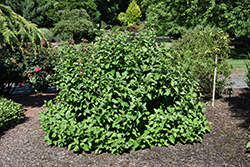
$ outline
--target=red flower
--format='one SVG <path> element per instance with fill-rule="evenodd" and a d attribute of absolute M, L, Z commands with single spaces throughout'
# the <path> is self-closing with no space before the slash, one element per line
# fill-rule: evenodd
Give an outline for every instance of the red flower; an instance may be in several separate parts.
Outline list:
<path fill-rule="evenodd" d="M 21 88 L 23 86 L 25 85 L 22 83 L 20 83 Z"/>
<path fill-rule="evenodd" d="M 35 72 L 37 72 L 41 70 L 41 68 L 40 67 L 36 67 L 35 70 Z"/>
<path fill-rule="evenodd" d="M 81 63 L 83 61 L 81 60 L 78 62 Z"/>
<path fill-rule="evenodd" d="M 46 45 L 45 42 L 40 42 L 45 46 Z"/>
<path fill-rule="evenodd" d="M 46 66 L 43 67 L 46 68 Z"/>

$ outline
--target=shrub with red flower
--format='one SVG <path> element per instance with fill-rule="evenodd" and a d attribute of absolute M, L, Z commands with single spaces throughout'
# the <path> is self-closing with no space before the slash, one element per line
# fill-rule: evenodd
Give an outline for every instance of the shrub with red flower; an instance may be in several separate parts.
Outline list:
<path fill-rule="evenodd" d="M 35 72 L 37 72 L 41 70 L 41 68 L 40 67 L 36 67 L 35 70 Z"/>

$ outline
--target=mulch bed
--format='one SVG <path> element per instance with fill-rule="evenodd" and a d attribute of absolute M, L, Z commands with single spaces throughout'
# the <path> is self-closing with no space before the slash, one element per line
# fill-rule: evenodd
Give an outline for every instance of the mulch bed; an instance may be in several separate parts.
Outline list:
<path fill-rule="evenodd" d="M 137 166 L 210 166 L 250 166 L 250 152 L 245 148 L 247 143 L 250 139 L 249 135 L 250 117 L 250 93 L 248 89 L 236 89 L 231 92 L 226 91 L 222 98 L 215 101 L 215 107 L 209 106 L 205 112 L 208 120 L 213 123 L 211 126 L 211 132 L 206 135 L 203 139 L 194 144 L 183 144 L 169 145 L 169 147 L 154 147 L 136 151 L 132 151 L 119 155 L 113 155 L 109 153 L 97 154 L 81 152 L 79 153 L 74 153 L 66 148 L 62 148 L 54 146 L 49 146 L 42 140 L 45 134 L 39 127 L 41 123 L 36 120 L 37 114 L 41 109 L 44 100 L 53 99 L 57 94 L 18 95 L 6 97 L 12 99 L 17 102 L 23 104 L 26 111 L 25 118 L 22 123 L 12 128 L 0 133 L 0 166 L 68 166 Z"/>

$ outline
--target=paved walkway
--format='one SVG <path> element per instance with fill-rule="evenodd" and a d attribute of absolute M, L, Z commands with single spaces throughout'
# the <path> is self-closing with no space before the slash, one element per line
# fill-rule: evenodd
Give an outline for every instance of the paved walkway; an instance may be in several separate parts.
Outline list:
<path fill-rule="evenodd" d="M 248 88 L 248 86 L 246 82 L 244 81 L 246 80 L 245 77 L 235 77 L 231 78 L 231 81 L 235 83 L 236 84 L 232 85 L 232 89 L 233 88 Z M 227 87 L 231 87 L 231 86 L 229 86 Z"/>

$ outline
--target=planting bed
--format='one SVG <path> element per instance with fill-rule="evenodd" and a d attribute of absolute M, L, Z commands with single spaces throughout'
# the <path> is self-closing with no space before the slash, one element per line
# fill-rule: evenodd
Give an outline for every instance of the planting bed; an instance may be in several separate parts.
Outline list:
<path fill-rule="evenodd" d="M 46 134 L 39 128 L 40 122 L 36 120 L 37 114 L 41 109 L 44 100 L 48 100 L 54 98 L 57 94 L 18 95 L 6 97 L 12 99 L 16 102 L 22 103 L 26 111 L 25 113 L 26 119 L 20 124 L 0 134 L 0 166 L 249 166 L 250 160 L 249 153 L 245 148 L 247 143 L 250 139 L 248 136 L 249 132 L 248 128 L 250 125 L 250 92 L 246 89 L 235 89 L 229 97 L 228 91 L 223 94 L 223 98 L 215 101 L 215 108 L 207 107 L 206 116 L 209 121 L 214 123 L 210 125 L 211 131 L 203 139 L 194 145 L 188 144 L 183 144 L 169 145 L 169 147 L 155 147 L 137 151 L 132 151 L 119 155 L 114 155 L 110 153 L 104 153 L 99 155 L 91 153 L 82 152 L 74 153 L 66 148 L 62 148 L 53 146 L 48 146 L 47 143 L 42 141 L 43 138 Z"/>

